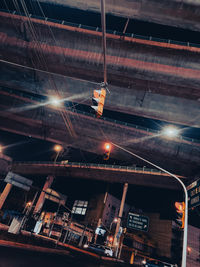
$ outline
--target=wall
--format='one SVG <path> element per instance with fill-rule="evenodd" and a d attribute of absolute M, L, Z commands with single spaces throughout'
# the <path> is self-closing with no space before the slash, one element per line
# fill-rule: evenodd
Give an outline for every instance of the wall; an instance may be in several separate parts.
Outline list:
<path fill-rule="evenodd" d="M 199 267 L 200 265 L 200 229 L 197 228 L 189 225 L 188 228 L 188 245 L 187 262 L 187 267 Z"/>
<path fill-rule="evenodd" d="M 172 229 L 172 221 L 168 220 L 160 220 L 160 215 L 156 213 L 154 214 L 147 214 L 147 215 L 149 218 L 149 235 L 152 239 L 152 240 L 156 242 L 157 246 L 157 252 L 159 256 L 164 257 L 171 258 L 171 249 Z"/>
<path fill-rule="evenodd" d="M 104 224 L 105 225 L 109 228 L 111 224 L 113 221 L 113 219 L 118 217 L 120 206 L 121 200 L 118 199 L 110 194 L 108 194 L 103 213 L 102 220 Z M 130 208 L 130 206 L 126 204 L 124 206 L 123 217 L 126 217 Z M 123 218 L 122 219 L 123 221 Z"/>

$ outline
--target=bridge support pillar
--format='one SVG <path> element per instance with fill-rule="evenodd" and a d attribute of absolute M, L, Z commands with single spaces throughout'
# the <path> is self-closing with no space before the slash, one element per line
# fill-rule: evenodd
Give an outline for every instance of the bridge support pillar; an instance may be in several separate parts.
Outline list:
<path fill-rule="evenodd" d="M 128 188 L 128 183 L 125 183 L 123 189 L 123 193 L 121 202 L 120 207 L 118 218 L 118 220 L 116 226 L 115 234 L 113 243 L 114 245 L 114 249 L 115 257 L 119 256 L 118 255 L 119 244 L 120 238 L 121 233 L 120 232 L 121 220 L 123 213 L 124 206 L 127 192 Z"/>
<path fill-rule="evenodd" d="M 8 183 L 7 184 L 4 189 L 0 197 L 0 209 L 2 209 L 2 207 L 9 193 L 10 192 L 13 185 Z"/>
<path fill-rule="evenodd" d="M 48 177 L 47 175 L 47 178 L 42 190 L 43 190 L 40 195 L 35 207 L 33 213 L 39 213 L 41 210 L 43 206 L 45 199 L 45 192 L 43 192 L 47 190 L 47 188 L 50 188 L 54 179 L 54 176 L 53 175 L 49 175 Z"/>

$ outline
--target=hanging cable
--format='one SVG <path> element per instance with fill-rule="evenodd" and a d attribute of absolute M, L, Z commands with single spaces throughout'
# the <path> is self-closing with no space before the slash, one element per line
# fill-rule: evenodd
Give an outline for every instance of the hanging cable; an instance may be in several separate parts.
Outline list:
<path fill-rule="evenodd" d="M 45 57 L 42 52 L 41 45 L 37 39 L 37 33 L 33 24 L 30 18 L 28 10 L 26 4 L 24 0 L 21 0 L 21 3 L 25 13 L 26 17 L 28 18 L 30 29 L 32 33 L 33 39 L 35 40 L 37 47 L 38 45 L 38 50 L 41 55 L 41 60 L 43 60 L 43 64 L 46 70 L 48 71 L 48 67 L 46 61 L 45 62 Z M 69 117 L 66 111 L 65 110 L 61 110 L 59 111 L 64 121 L 64 123 L 67 129 L 72 136 L 76 137 L 76 134 L 73 128 L 73 126 Z M 49 74 L 50 82 L 52 82 L 52 85 L 54 88 L 58 97 L 61 98 L 60 92 L 59 92 L 55 82 L 52 76 L 50 75 Z M 41 62 L 40 64 L 42 65 Z"/>
<path fill-rule="evenodd" d="M 104 81 L 104 85 L 107 86 L 107 72 L 106 55 L 106 26 L 105 9 L 105 0 L 101 0 L 101 19 L 102 35 L 102 39 L 103 55 L 103 65 Z"/>

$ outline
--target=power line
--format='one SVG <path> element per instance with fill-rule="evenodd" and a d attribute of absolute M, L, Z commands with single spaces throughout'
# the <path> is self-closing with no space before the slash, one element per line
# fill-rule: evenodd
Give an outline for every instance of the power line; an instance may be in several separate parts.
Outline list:
<path fill-rule="evenodd" d="M 32 67 L 27 66 L 20 64 L 12 62 L 5 60 L 0 59 L 0 62 L 11 65 L 27 69 L 37 71 L 42 73 L 49 74 L 56 76 L 65 78 L 69 78 L 69 76 L 57 73 L 55 73 L 48 71 Z M 84 82 L 88 82 L 87 80 L 76 78 L 70 77 L 71 79 L 80 81 Z M 90 83 L 95 85 L 99 85 L 99 83 L 95 82 L 90 82 Z"/>

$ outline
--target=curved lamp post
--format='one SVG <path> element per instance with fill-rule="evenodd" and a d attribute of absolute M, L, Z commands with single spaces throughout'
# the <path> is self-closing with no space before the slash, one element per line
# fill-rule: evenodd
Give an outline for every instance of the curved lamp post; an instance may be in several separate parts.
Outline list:
<path fill-rule="evenodd" d="M 187 248 L 187 241 L 188 223 L 188 195 L 186 187 L 182 181 L 175 175 L 164 169 L 149 161 L 128 150 L 118 145 L 111 142 L 115 147 L 117 147 L 122 150 L 130 154 L 147 163 L 151 165 L 165 173 L 169 174 L 170 176 L 174 178 L 180 183 L 183 188 L 185 195 L 185 217 L 183 235 L 183 243 L 182 258 L 182 262 L 181 267 L 186 267 Z"/>

